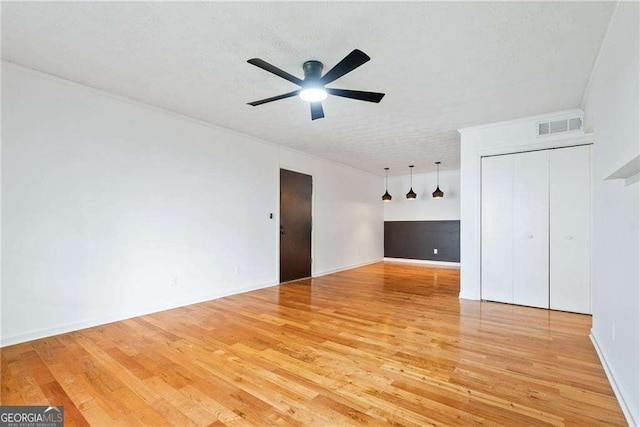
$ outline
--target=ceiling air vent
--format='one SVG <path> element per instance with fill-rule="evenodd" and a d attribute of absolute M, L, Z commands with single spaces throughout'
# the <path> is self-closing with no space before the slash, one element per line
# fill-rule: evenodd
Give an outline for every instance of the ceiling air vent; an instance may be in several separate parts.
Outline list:
<path fill-rule="evenodd" d="M 547 122 L 541 122 L 537 124 L 537 137 L 546 136 L 565 133 L 569 132 L 578 131 L 582 129 L 582 120 L 579 116 L 574 118 L 572 118 Z"/>

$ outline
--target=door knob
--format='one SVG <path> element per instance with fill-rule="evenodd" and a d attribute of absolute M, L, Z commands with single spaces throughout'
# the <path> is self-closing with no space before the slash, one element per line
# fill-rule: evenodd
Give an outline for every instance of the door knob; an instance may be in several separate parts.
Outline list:
<path fill-rule="evenodd" d="M 534 237 L 534 235 L 533 234 L 529 234 L 527 237 L 529 238 L 527 239 L 533 239 Z"/>
<path fill-rule="evenodd" d="M 565 236 L 565 239 L 568 240 L 572 240 L 573 238 L 573 236 L 569 235 Z"/>

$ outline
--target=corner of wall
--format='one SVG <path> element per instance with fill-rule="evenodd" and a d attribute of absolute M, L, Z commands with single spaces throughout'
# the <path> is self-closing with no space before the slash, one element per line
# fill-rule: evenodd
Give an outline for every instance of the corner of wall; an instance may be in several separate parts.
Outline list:
<path fill-rule="evenodd" d="M 589 336 L 595 349 L 607 377 L 627 421 L 630 426 L 640 426 L 640 414 L 636 414 L 634 415 L 631 409 L 631 405 L 627 401 L 625 395 L 621 388 L 620 383 L 605 353 L 599 343 L 596 332 L 592 329 Z"/>

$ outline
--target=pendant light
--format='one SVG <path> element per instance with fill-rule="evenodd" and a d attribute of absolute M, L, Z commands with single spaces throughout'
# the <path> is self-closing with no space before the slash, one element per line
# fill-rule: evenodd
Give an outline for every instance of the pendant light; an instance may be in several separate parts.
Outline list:
<path fill-rule="evenodd" d="M 443 198 L 444 194 L 440 189 L 439 186 L 439 166 L 441 162 L 439 161 L 434 163 L 437 165 L 437 186 L 436 190 L 432 193 L 433 198 Z"/>
<path fill-rule="evenodd" d="M 411 165 L 409 166 L 410 170 L 410 190 L 406 195 L 407 200 L 415 200 L 417 196 L 417 194 L 413 191 L 412 186 L 412 170 L 414 166 L 415 165 Z"/>
<path fill-rule="evenodd" d="M 385 167 L 385 193 L 382 197 L 383 202 L 389 202 L 392 200 L 392 196 L 388 193 L 387 184 L 388 186 L 388 172 L 389 168 L 387 167 Z"/>

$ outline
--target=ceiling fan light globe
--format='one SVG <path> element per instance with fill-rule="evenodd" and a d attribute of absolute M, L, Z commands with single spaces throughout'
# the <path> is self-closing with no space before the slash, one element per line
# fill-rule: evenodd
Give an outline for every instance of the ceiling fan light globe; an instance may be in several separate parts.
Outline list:
<path fill-rule="evenodd" d="M 299 96 L 302 100 L 309 102 L 319 102 L 325 100 L 327 97 L 327 92 L 322 88 L 307 88 L 300 91 Z"/>

